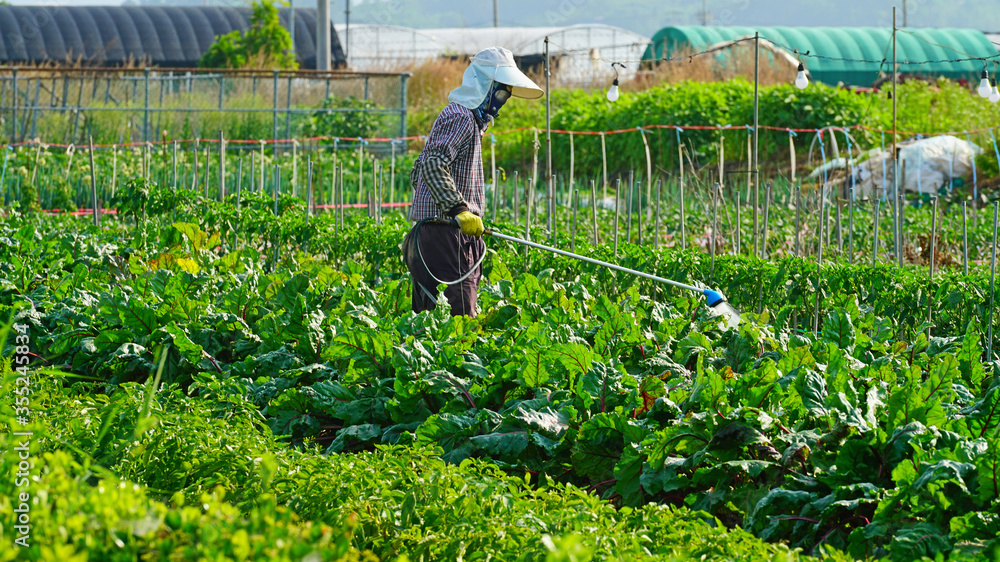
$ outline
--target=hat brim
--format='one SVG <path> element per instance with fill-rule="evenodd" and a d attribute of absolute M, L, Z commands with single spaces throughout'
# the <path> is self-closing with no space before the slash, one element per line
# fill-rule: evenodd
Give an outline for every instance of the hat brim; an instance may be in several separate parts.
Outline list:
<path fill-rule="evenodd" d="M 512 96 L 525 99 L 536 99 L 542 97 L 545 92 L 521 71 L 517 67 L 509 66 L 502 66 L 497 68 L 494 78 L 496 81 L 512 87 Z"/>

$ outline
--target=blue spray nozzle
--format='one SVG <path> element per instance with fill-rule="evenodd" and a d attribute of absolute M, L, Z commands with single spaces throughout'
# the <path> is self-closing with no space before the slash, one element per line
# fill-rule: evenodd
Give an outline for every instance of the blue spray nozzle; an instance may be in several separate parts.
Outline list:
<path fill-rule="evenodd" d="M 708 289 L 704 289 L 703 293 L 707 300 L 707 304 L 712 307 L 714 307 L 721 303 L 725 301 L 724 297 L 719 293 L 715 291 Z"/>

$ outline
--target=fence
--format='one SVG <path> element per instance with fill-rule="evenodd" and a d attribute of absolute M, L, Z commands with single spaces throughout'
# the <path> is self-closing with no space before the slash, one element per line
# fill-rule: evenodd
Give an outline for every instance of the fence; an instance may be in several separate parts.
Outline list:
<path fill-rule="evenodd" d="M 274 71 L 141 68 L 31 68 L 0 67 L 0 136 L 13 145 L 36 139 L 50 143 L 83 144 L 90 133 L 96 142 L 141 142 L 192 137 L 212 137 L 223 131 L 227 138 L 273 140 L 315 135 L 350 137 L 405 137 L 407 133 L 406 91 L 409 73 L 361 73 L 306 71 Z"/>

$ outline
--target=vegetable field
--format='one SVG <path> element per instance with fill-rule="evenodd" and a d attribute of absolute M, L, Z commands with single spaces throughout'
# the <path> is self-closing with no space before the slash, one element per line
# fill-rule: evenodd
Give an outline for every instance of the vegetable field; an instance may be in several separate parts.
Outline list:
<path fill-rule="evenodd" d="M 990 208 L 963 232 L 955 219 L 936 223 L 951 263 L 930 274 L 913 236 L 905 266 L 870 253 L 874 239 L 845 232 L 794 228 L 794 213 L 775 211 L 769 260 L 732 252 L 735 235 L 712 234 L 708 205 L 693 205 L 688 244 L 675 242 L 678 217 L 665 204 L 654 216 L 581 206 L 560 208 L 547 231 L 545 214 L 498 203 L 490 221 L 497 231 L 546 239 L 603 260 L 722 291 L 744 316 L 732 330 L 697 295 L 489 238 L 478 318 L 410 312 L 410 284 L 398 247 L 409 225 L 393 208 L 315 212 L 294 195 L 257 190 L 214 195 L 130 178 L 116 192 L 117 216 L 100 218 L 10 212 L 0 225 L 0 315 L 4 322 L 3 433 L 0 533 L 6 545 L 20 538 L 19 513 L 31 518 L 26 549 L 0 549 L 0 559 L 523 560 L 790 559 L 994 560 L 1000 553 L 1000 366 L 996 358 L 988 266 L 992 229 Z M 908 210 L 903 220 L 915 231 L 935 216 L 928 205 Z M 954 246 L 963 233 L 974 250 L 968 275 Z M 24 486 L 14 477 L 30 457 Z M 827 248 L 825 261 L 806 248 Z M 875 220 L 859 207 L 857 221 Z"/>

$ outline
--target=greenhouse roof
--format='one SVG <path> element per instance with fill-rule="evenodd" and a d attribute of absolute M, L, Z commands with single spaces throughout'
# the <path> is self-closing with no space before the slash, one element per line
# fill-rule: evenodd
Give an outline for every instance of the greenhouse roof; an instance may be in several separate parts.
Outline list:
<path fill-rule="evenodd" d="M 47 62 L 63 63 L 80 58 L 86 65 L 117 65 L 145 61 L 152 65 L 164 67 L 195 67 L 217 37 L 235 30 L 249 29 L 251 12 L 248 8 L 184 6 L 0 6 L 0 64 L 40 63 Z M 303 68 L 316 68 L 316 10 L 299 9 L 295 11 L 296 28 L 295 45 L 297 58 Z M 340 67 L 345 61 L 336 34 L 331 33 L 332 63 Z M 281 24 L 286 26 L 290 18 L 290 10 L 280 10 Z"/>
<path fill-rule="evenodd" d="M 755 32 L 791 53 L 798 50 L 813 79 L 832 85 L 871 86 L 879 77 L 880 72 L 890 72 L 892 56 L 892 31 L 885 28 L 796 27 L 679 26 L 664 28 L 657 32 L 643 55 L 644 61 L 687 55 L 711 45 L 744 37 L 752 37 Z M 908 28 L 897 31 L 897 59 L 900 73 L 977 80 L 984 63 L 980 60 L 956 60 L 998 57 L 997 47 L 982 32 L 969 29 L 950 29 Z"/>
<path fill-rule="evenodd" d="M 650 42 L 648 37 L 617 27 L 600 24 L 584 24 L 562 27 L 529 27 L 416 29 L 387 25 L 351 25 L 349 31 L 343 25 L 337 24 L 337 32 L 348 44 L 346 50 L 350 66 L 357 68 L 393 67 L 401 63 L 416 62 L 440 56 L 472 55 L 488 47 L 498 45 L 511 50 L 515 57 L 538 57 L 544 52 L 544 38 L 549 36 L 551 56 L 564 58 L 564 69 L 567 58 L 586 59 L 588 67 L 597 64 L 603 73 L 611 73 L 610 60 L 637 60 Z M 583 71 L 582 61 L 576 66 L 580 66 L 572 72 L 578 73 Z"/>

